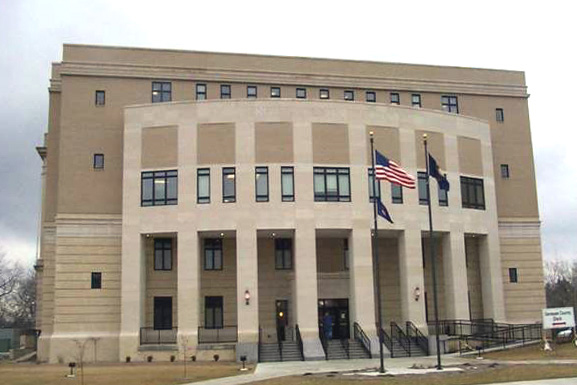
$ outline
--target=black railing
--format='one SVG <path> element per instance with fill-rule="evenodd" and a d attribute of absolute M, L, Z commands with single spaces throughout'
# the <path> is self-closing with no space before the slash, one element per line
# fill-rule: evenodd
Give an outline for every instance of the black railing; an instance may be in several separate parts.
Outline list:
<path fill-rule="evenodd" d="M 219 328 L 207 328 L 202 326 L 198 327 L 198 343 L 218 343 L 237 342 L 238 336 L 237 325 L 230 325 Z"/>
<path fill-rule="evenodd" d="M 423 352 L 427 355 L 429 355 L 429 345 L 428 338 L 410 321 L 406 321 L 406 334 L 408 338 L 416 343 Z"/>
<path fill-rule="evenodd" d="M 298 324 L 296 324 L 295 329 L 296 339 L 299 350 L 301 355 L 301 358 L 304 362 L 304 350 L 302 338 Z"/>
<path fill-rule="evenodd" d="M 152 327 L 141 327 L 140 330 L 140 345 L 152 345 L 173 344 L 177 344 L 177 328 L 175 327 L 168 329 L 156 329 Z"/>
<path fill-rule="evenodd" d="M 282 338 L 281 329 L 280 327 L 277 327 L 277 334 L 276 332 L 277 337 L 277 341 L 279 353 L 280 360 L 282 363 L 283 359 L 283 342 Z"/>
<path fill-rule="evenodd" d="M 459 353 L 478 350 L 484 350 L 489 348 L 500 347 L 506 348 L 507 345 L 520 343 L 524 345 L 525 343 L 533 341 L 539 341 L 542 337 L 542 324 L 526 324 L 524 325 L 511 325 L 507 328 L 501 328 L 490 333 L 483 333 L 475 335 L 461 337 L 459 341 Z"/>
<path fill-rule="evenodd" d="M 392 321 L 390 324 L 391 328 L 391 338 L 392 340 L 396 340 L 409 356 L 411 355 L 410 346 L 410 342 L 407 337 L 403 330 L 400 328 L 396 322 Z"/>
<path fill-rule="evenodd" d="M 319 327 L 319 338 L 324 351 L 326 361 L 327 359 L 328 361 L 328 343 L 322 327 Z"/>
<path fill-rule="evenodd" d="M 379 334 L 379 339 L 380 339 L 379 343 L 383 343 L 388 350 L 389 350 L 391 358 L 395 357 L 394 356 L 394 346 L 393 342 L 391 338 L 386 332 L 384 329 L 380 328 L 379 329 L 379 325 L 377 325 L 377 329 Z"/>
<path fill-rule="evenodd" d="M 370 356 L 371 353 L 370 344 L 370 340 L 359 324 L 356 322 L 354 322 L 354 339 L 360 342 L 365 350 Z"/>
<path fill-rule="evenodd" d="M 350 353 L 349 344 L 349 340 L 344 338 L 341 338 L 340 341 L 341 346 L 346 353 L 347 357 L 347 359 L 350 359 Z"/>

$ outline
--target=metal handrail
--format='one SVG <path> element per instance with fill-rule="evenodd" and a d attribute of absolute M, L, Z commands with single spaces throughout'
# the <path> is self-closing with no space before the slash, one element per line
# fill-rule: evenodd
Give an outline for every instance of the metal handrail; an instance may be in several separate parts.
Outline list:
<path fill-rule="evenodd" d="M 535 324 L 511 325 L 507 328 L 501 328 L 496 331 L 490 333 L 478 334 L 466 336 L 462 336 L 460 340 L 464 342 L 464 347 L 459 343 L 459 352 L 461 353 L 466 350 L 472 349 L 471 345 L 474 345 L 478 349 L 484 349 L 497 346 L 501 346 L 505 347 L 511 343 L 520 343 L 524 344 L 528 341 L 535 341 L 541 339 L 542 327 L 541 323 Z"/>
<path fill-rule="evenodd" d="M 304 348 L 302 338 L 298 324 L 296 324 L 295 329 L 296 338 L 298 347 L 301 355 L 301 358 L 304 362 Z"/>
<path fill-rule="evenodd" d="M 360 342 L 365 350 L 370 355 L 371 352 L 370 347 L 370 340 L 360 325 L 356 322 L 354 322 L 354 339 Z"/>
<path fill-rule="evenodd" d="M 378 328 L 378 325 L 377 328 L 379 335 L 379 339 L 380 337 L 379 343 L 383 343 L 386 346 L 390 353 L 392 359 L 394 356 L 394 346 L 393 342 L 391 338 L 386 332 L 383 328 Z"/>
<path fill-rule="evenodd" d="M 323 331 L 322 327 L 319 327 L 319 338 L 325 354 L 325 359 L 328 360 L 328 343 L 324 334 Z"/>
<path fill-rule="evenodd" d="M 403 330 L 399 327 L 397 323 L 393 321 L 392 320 L 390 324 L 391 328 L 391 338 L 393 338 L 397 340 L 401 346 L 407 353 L 410 357 L 411 354 L 410 347 L 410 342 L 409 342 L 407 337 Z"/>
<path fill-rule="evenodd" d="M 406 334 L 410 340 L 412 337 L 419 347 L 429 356 L 429 347 L 428 338 L 410 321 L 406 321 Z"/>
<path fill-rule="evenodd" d="M 203 326 L 198 326 L 198 343 L 213 343 L 238 342 L 238 329 L 237 325 L 225 325 L 220 328 L 207 328 Z"/>
<path fill-rule="evenodd" d="M 340 342 L 341 346 L 346 353 L 347 357 L 347 359 L 350 359 L 349 343 L 348 339 L 342 338 L 340 338 Z"/>
<path fill-rule="evenodd" d="M 153 327 L 140 327 L 140 345 L 148 345 L 177 344 L 177 327 L 175 327 L 164 329 L 157 329 Z"/>
<path fill-rule="evenodd" d="M 283 360 L 283 354 L 282 345 L 283 347 L 282 340 L 280 331 L 280 327 L 277 327 L 277 341 L 279 352 L 280 361 L 282 362 Z"/>

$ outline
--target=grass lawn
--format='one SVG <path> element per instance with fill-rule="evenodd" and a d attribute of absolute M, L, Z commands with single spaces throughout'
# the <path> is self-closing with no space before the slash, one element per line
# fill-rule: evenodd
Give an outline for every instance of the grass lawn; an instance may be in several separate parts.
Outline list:
<path fill-rule="evenodd" d="M 376 378 L 360 376 L 329 375 L 325 374 L 321 375 L 297 376 L 280 378 L 254 383 L 258 385 L 338 385 L 352 383 L 365 385 L 377 384 L 390 385 L 463 385 L 484 384 L 498 382 L 523 381 L 552 378 L 577 377 L 577 366 L 573 365 L 519 365 L 507 366 L 499 365 L 493 368 L 488 367 L 476 369 L 470 369 L 460 373 L 455 373 L 420 375 L 410 375 L 391 377 Z"/>
<path fill-rule="evenodd" d="M 194 362 L 187 363 L 187 379 L 184 378 L 183 363 L 156 363 L 137 363 L 85 364 L 84 371 L 84 385 L 170 385 L 198 381 L 247 373 L 252 371 L 239 372 L 239 365 L 235 363 L 204 363 Z M 35 385 L 39 384 L 48 385 L 81 385 L 80 373 L 74 378 L 64 378 L 69 372 L 68 365 L 42 364 L 0 364 L 0 383 L 8 385 Z"/>
<path fill-rule="evenodd" d="M 573 359 L 577 360 L 577 347 L 571 343 L 564 343 L 554 346 L 553 345 L 554 351 L 550 352 L 546 352 L 542 350 L 541 344 L 537 344 L 523 347 L 488 353 L 484 354 L 483 357 L 492 360 L 508 360 L 512 361 L 529 360 L 555 360 L 557 359 L 562 360 Z"/>

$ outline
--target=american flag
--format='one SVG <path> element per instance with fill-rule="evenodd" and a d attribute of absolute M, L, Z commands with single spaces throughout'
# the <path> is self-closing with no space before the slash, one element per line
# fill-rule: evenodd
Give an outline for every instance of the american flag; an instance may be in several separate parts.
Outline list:
<path fill-rule="evenodd" d="M 375 153 L 375 172 L 377 180 L 387 180 L 405 187 L 413 189 L 416 187 L 415 178 L 409 174 L 397 164 L 393 161 L 390 160 L 376 150 Z"/>

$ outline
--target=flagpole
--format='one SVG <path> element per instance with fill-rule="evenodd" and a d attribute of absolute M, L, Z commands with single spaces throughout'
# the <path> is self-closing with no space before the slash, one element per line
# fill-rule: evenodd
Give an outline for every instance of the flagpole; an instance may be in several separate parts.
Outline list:
<path fill-rule="evenodd" d="M 432 271 L 433 285 L 434 308 L 436 343 L 437 363 L 437 370 L 442 370 L 439 334 L 438 305 L 436 274 L 436 262 L 434 244 L 433 229 L 432 210 L 431 205 L 430 180 L 429 159 L 427 141 L 427 134 L 423 134 L 424 148 L 425 152 L 426 172 L 427 177 L 426 182 L 428 206 L 429 223 L 430 253 Z"/>
<path fill-rule="evenodd" d="M 374 279 L 373 285 L 376 286 L 375 292 L 377 305 L 377 321 L 376 323 L 379 342 L 380 366 L 379 370 L 380 374 L 385 372 L 384 366 L 383 345 L 382 326 L 381 322 L 382 318 L 380 292 L 380 279 L 378 255 L 378 244 L 377 240 L 378 236 L 377 213 L 377 192 L 376 183 L 375 156 L 373 131 L 370 131 L 370 135 L 371 155 L 373 179 L 372 183 L 373 187 L 373 204 L 374 234 L 372 238 L 373 262 L 373 267 L 375 271 L 373 275 Z"/>

